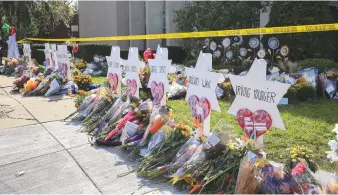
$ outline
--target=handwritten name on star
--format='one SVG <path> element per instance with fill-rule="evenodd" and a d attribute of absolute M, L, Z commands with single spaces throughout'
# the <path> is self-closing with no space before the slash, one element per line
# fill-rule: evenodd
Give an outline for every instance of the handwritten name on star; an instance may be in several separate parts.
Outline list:
<path fill-rule="evenodd" d="M 252 97 L 256 100 L 262 101 L 270 103 L 274 103 L 276 102 L 275 98 L 277 93 L 270 91 L 266 91 L 258 89 L 253 89 L 252 91 L 252 88 L 241 85 L 240 86 L 236 85 L 235 86 L 235 93 L 236 95 L 248 98 Z M 266 89 L 268 90 L 268 88 Z"/>
<path fill-rule="evenodd" d="M 201 86 L 206 88 L 210 88 L 211 86 L 211 80 L 210 80 L 206 78 L 205 79 L 196 77 L 194 76 L 189 76 L 188 79 L 189 84 L 195 85 L 197 86 Z"/>
<path fill-rule="evenodd" d="M 158 70 L 158 66 L 150 66 L 150 69 L 151 73 L 157 73 L 166 74 L 166 66 L 159 66 L 159 68 Z"/>
<path fill-rule="evenodd" d="M 134 65 L 129 65 L 131 66 L 127 65 L 124 67 L 124 71 L 127 72 L 137 72 L 137 67 Z"/>
<path fill-rule="evenodd" d="M 120 68 L 120 63 L 116 62 L 108 61 L 108 67 L 119 68 Z"/>

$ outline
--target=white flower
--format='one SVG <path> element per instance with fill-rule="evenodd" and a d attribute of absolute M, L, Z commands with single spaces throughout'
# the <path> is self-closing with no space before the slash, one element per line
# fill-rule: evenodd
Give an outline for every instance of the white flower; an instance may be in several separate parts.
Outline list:
<path fill-rule="evenodd" d="M 335 124 L 335 128 L 331 131 L 334 132 L 337 134 L 338 134 L 338 124 Z M 337 140 L 338 140 L 338 139 L 337 138 Z"/>
<path fill-rule="evenodd" d="M 331 150 L 336 151 L 338 148 L 338 142 L 334 140 L 330 140 L 328 143 L 328 144 L 331 148 Z"/>
<path fill-rule="evenodd" d="M 274 67 L 269 70 L 271 74 L 281 71 L 280 70 L 278 67 Z"/>
<path fill-rule="evenodd" d="M 332 140 L 329 141 L 328 144 L 330 146 L 332 151 L 328 152 L 327 153 L 327 158 L 328 158 L 333 162 L 338 161 L 338 142 L 336 141 L 337 139 L 338 141 L 338 124 L 335 124 L 335 128 L 331 131 L 334 132 L 337 134 L 336 136 L 336 140 Z"/>
<path fill-rule="evenodd" d="M 239 144 L 241 147 L 245 147 L 246 145 L 247 144 L 240 139 L 239 138 L 235 138 L 235 139 Z"/>

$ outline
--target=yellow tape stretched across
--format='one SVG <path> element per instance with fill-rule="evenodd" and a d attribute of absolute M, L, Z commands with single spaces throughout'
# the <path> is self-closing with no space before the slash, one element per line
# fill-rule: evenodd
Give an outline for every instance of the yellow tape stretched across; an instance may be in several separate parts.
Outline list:
<path fill-rule="evenodd" d="M 306 25 L 294 26 L 275 27 L 259 28 L 242 29 L 232 30 L 226 30 L 212 31 L 196 32 L 176 33 L 160 34 L 138 35 L 119 36 L 105 37 L 81 38 L 68 38 L 54 39 L 32 38 L 26 38 L 18 42 L 29 41 L 33 41 L 56 42 L 67 42 L 65 41 L 74 42 L 83 42 L 106 41 L 133 40 L 158 39 L 178 39 L 191 38 L 214 37 L 232 36 L 239 35 L 255 35 L 291 33 L 317 32 L 322 31 L 329 31 L 338 30 L 338 23 L 331 24 Z"/>

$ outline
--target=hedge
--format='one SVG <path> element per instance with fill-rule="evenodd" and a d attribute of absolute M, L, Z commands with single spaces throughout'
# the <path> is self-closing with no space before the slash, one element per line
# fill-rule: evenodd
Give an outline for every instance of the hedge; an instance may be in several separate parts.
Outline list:
<path fill-rule="evenodd" d="M 335 62 L 331 60 L 327 59 L 304 59 L 306 60 L 297 61 L 297 62 L 301 69 L 308 68 L 317 68 L 320 73 L 330 69 L 338 69 L 338 63 Z"/>
<path fill-rule="evenodd" d="M 76 57 L 81 58 L 88 62 L 94 61 L 93 60 L 93 56 L 96 54 L 104 56 L 109 56 L 111 51 L 111 46 L 113 45 L 101 44 L 80 44 L 79 47 L 79 51 L 76 55 Z M 170 59 L 172 59 L 172 62 L 181 64 L 186 58 L 186 53 L 181 47 L 173 46 L 168 46 L 169 58 Z M 42 44 L 37 44 L 35 45 L 31 45 L 32 57 L 32 58 L 36 59 L 41 65 L 43 63 L 45 58 L 44 55 L 44 45 Z M 121 58 L 123 59 L 127 59 L 128 57 L 128 50 L 121 50 Z M 139 55 L 143 57 L 143 54 L 144 50 L 139 50 Z M 68 46 L 68 49 L 71 53 L 72 47 L 72 46 Z M 22 54 L 22 49 L 20 48 L 21 52 Z"/>

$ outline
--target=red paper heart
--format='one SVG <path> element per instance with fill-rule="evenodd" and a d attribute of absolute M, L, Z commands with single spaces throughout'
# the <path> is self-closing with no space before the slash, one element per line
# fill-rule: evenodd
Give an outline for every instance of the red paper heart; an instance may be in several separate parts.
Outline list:
<path fill-rule="evenodd" d="M 128 93 L 133 96 L 135 96 L 137 89 L 137 85 L 136 80 L 133 79 L 133 80 L 128 79 L 127 82 L 127 86 L 126 84 L 128 92 Z"/>
<path fill-rule="evenodd" d="M 200 100 L 197 96 L 193 95 L 194 96 L 190 96 L 188 102 L 189 102 L 189 106 L 191 111 L 196 119 L 200 119 L 201 124 L 209 115 L 211 109 L 209 101 L 204 97 L 203 96 Z"/>
<path fill-rule="evenodd" d="M 240 126 L 243 130 L 246 135 L 250 138 L 257 138 L 262 135 L 266 133 L 270 128 L 272 124 L 272 119 L 270 115 L 264 110 L 258 110 L 253 113 L 250 110 L 246 109 L 242 109 L 237 112 L 237 120 Z"/>
<path fill-rule="evenodd" d="M 108 81 L 111 87 L 111 90 L 114 91 L 115 91 L 118 85 L 119 79 L 118 80 L 118 75 L 115 73 L 109 73 L 108 76 Z"/>
<path fill-rule="evenodd" d="M 164 86 L 162 82 L 160 82 L 157 84 L 154 80 L 151 84 L 151 92 L 154 100 L 153 103 L 156 104 L 160 103 L 160 102 L 164 95 Z"/>

